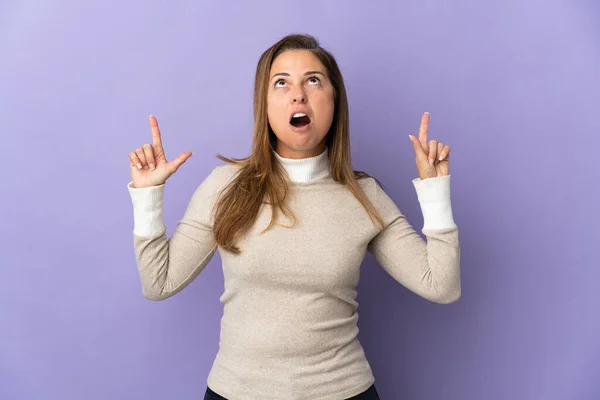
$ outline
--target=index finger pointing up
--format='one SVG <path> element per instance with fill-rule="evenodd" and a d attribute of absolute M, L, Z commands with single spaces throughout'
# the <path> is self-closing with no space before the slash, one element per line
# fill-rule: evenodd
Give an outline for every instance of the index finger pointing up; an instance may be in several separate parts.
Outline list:
<path fill-rule="evenodd" d="M 429 117 L 429 113 L 425 112 L 422 117 L 421 120 L 421 124 L 419 130 L 419 139 L 422 144 L 425 145 L 427 144 L 428 129 Z"/>
<path fill-rule="evenodd" d="M 158 152 L 162 152 L 162 142 L 157 120 L 153 115 L 149 115 L 149 122 L 150 124 L 152 137 L 155 148 Z"/>

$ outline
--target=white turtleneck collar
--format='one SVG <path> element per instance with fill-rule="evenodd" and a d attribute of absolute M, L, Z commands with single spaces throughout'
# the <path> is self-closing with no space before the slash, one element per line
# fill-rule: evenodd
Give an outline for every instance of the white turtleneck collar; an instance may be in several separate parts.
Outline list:
<path fill-rule="evenodd" d="M 308 158 L 294 159 L 281 157 L 273 148 L 272 150 L 276 157 L 284 168 L 292 182 L 307 182 L 326 176 L 329 172 L 329 164 L 327 147 L 322 153 L 316 156 Z"/>

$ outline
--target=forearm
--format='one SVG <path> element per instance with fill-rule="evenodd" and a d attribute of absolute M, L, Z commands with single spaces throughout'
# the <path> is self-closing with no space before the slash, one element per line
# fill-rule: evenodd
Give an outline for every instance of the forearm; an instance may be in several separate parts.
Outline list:
<path fill-rule="evenodd" d="M 426 241 L 419 235 L 389 197 L 380 190 L 378 198 L 378 207 L 384 214 L 387 225 L 369 244 L 369 249 L 375 256 L 383 268 L 397 281 L 415 293 L 431 301 L 444 304 L 456 301 L 461 295 L 460 278 L 460 249 L 458 235 L 458 228 L 453 218 L 450 202 L 449 176 L 445 177 L 413 181 L 423 213 L 424 223 L 422 231 L 426 237 Z"/>
<path fill-rule="evenodd" d="M 211 259 L 216 249 L 211 227 L 194 217 L 195 205 L 190 206 L 184 217 L 179 223 L 176 230 L 169 240 L 166 234 L 166 227 L 163 220 L 163 199 L 164 185 L 145 188 L 133 188 L 130 183 L 128 187 L 134 208 L 134 228 L 133 232 L 134 248 L 136 259 L 144 296 L 152 300 L 162 300 L 172 296 L 182 290 L 201 272 Z"/>

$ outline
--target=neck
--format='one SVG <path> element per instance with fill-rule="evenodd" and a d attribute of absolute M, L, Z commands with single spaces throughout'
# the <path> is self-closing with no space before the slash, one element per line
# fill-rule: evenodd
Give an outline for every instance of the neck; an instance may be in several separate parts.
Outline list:
<path fill-rule="evenodd" d="M 326 175 L 329 173 L 329 161 L 327 151 L 327 147 L 321 154 L 313 157 L 297 159 L 285 158 L 281 156 L 273 149 L 273 153 L 286 171 L 289 177 L 292 182 L 308 182 Z"/>

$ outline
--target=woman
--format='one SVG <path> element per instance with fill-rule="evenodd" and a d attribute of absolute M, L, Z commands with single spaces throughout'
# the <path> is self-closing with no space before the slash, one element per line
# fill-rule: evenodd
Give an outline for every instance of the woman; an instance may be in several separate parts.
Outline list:
<path fill-rule="evenodd" d="M 428 113 L 423 114 L 418 138 L 409 135 L 415 151 L 419 177 L 413 181 L 424 216 L 424 242 L 375 179 L 363 172 L 353 171 L 350 156 L 348 107 L 343 80 L 334 57 L 309 35 L 288 35 L 263 53 L 256 69 L 254 100 L 255 121 L 252 154 L 241 161 L 218 156 L 227 164 L 215 167 L 194 192 L 187 209 L 171 238 L 167 238 L 162 216 L 162 196 L 166 180 L 192 155 L 187 152 L 167 163 L 156 118 L 150 117 L 153 145 L 147 144 L 130 154 L 132 180 L 128 185 L 134 207 L 134 247 L 144 295 L 151 300 L 163 300 L 181 291 L 204 269 L 217 249 L 221 254 L 225 288 L 220 300 L 224 304 L 219 350 L 209 374 L 205 399 L 378 399 L 372 371 L 358 340 L 356 289 L 360 266 L 368 250 L 373 254 L 384 269 L 401 284 L 427 299 L 440 303 L 455 302 L 460 296 L 458 231 L 450 207 L 449 147 L 435 140 L 427 141 Z"/>

